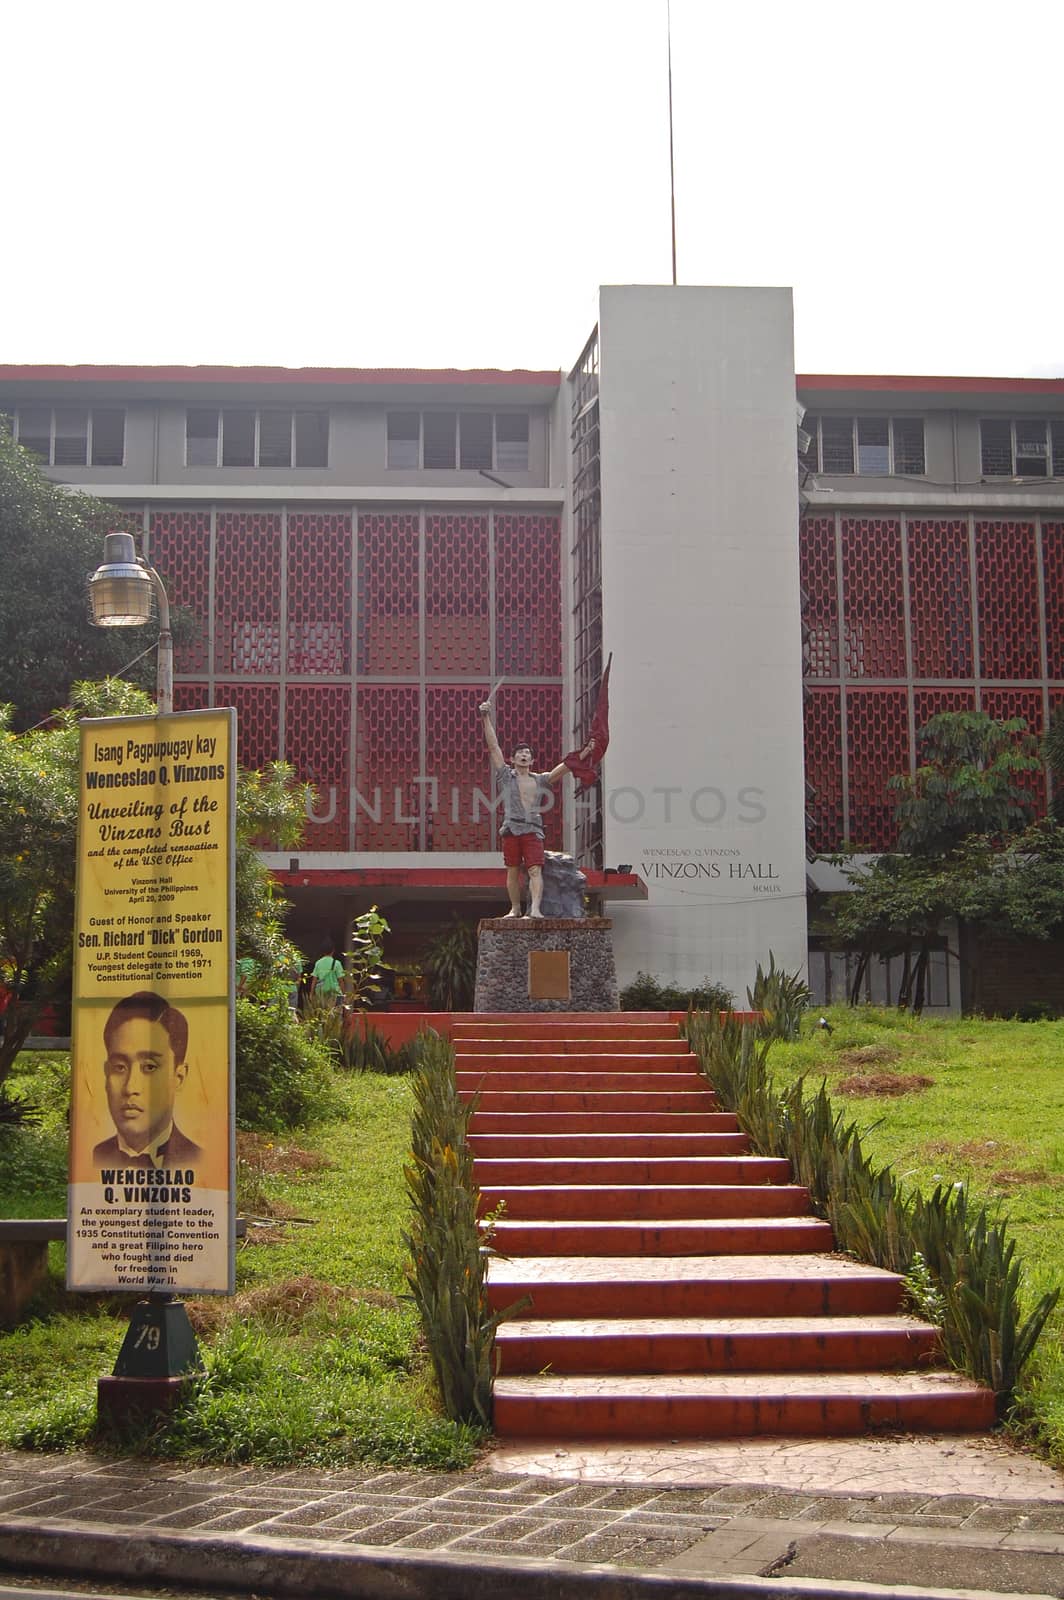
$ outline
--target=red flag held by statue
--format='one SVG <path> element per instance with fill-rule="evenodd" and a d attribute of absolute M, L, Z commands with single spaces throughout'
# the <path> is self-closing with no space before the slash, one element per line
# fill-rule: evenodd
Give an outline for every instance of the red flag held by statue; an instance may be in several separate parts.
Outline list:
<path fill-rule="evenodd" d="M 591 788 L 598 780 L 601 763 L 609 743 L 609 679 L 612 657 L 611 652 L 602 676 L 596 705 L 587 741 L 580 751 L 570 753 L 564 757 L 564 763 L 573 773 L 581 790 Z"/>

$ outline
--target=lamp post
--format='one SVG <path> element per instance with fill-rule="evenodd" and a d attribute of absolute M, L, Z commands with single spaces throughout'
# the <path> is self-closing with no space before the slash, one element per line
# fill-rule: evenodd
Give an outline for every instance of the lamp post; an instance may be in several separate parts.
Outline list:
<path fill-rule="evenodd" d="M 112 1376 L 98 1379 L 98 1413 L 121 1425 L 138 1416 L 168 1413 L 174 1405 L 185 1377 L 203 1368 L 199 1351 L 183 1302 L 167 1291 L 152 1292 L 133 1307 L 129 1327 Z M 125 531 L 105 534 L 104 561 L 88 579 L 92 621 L 99 627 L 142 626 L 151 619 L 154 599 L 159 619 L 156 691 L 157 714 L 167 715 L 173 712 L 173 646 L 168 598 L 160 575 L 137 555 L 134 537 Z"/>
<path fill-rule="evenodd" d="M 164 585 L 158 573 L 137 555 L 133 535 L 122 532 L 112 532 L 105 536 L 104 562 L 88 579 L 93 623 L 99 627 L 140 626 L 151 619 L 153 596 L 157 606 L 159 621 L 156 700 L 158 713 L 164 716 L 173 712 L 173 644 L 170 626 L 170 609 Z"/>

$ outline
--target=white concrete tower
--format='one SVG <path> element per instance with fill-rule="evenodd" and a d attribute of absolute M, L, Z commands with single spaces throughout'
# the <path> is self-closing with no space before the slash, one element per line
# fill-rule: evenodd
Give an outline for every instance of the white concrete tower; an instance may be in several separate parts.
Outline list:
<path fill-rule="evenodd" d="M 682 982 L 722 981 L 743 1005 L 759 959 L 802 970 L 806 961 L 804 802 L 795 384 L 790 290 L 771 288 L 606 287 L 600 298 L 601 537 L 604 645 L 615 654 L 611 684 L 611 741 L 604 772 L 606 866 L 630 862 L 649 884 L 650 904 L 612 907 L 620 982 L 641 969 Z"/>

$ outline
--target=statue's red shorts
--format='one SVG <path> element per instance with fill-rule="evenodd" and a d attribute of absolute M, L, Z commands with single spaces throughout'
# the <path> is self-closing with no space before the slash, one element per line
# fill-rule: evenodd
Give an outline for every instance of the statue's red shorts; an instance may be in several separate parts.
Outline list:
<path fill-rule="evenodd" d="M 544 862 L 544 840 L 534 833 L 517 836 L 508 833 L 501 835 L 504 862 L 507 867 L 521 867 L 542 866 Z"/>

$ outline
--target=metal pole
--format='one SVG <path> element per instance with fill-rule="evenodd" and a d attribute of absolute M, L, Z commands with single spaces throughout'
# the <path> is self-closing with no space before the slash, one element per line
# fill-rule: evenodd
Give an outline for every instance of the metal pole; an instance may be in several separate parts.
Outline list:
<path fill-rule="evenodd" d="M 672 285 L 676 287 L 677 281 L 676 208 L 675 199 L 673 108 L 671 42 L 671 0 L 666 0 L 667 6 L 668 99 L 669 141 L 671 225 L 672 273 Z"/>
<path fill-rule="evenodd" d="M 170 622 L 170 610 L 165 588 L 161 578 L 154 568 L 148 567 L 157 600 L 160 622 L 157 649 L 157 679 L 156 698 L 158 715 L 167 715 L 173 713 L 173 643 Z"/>

